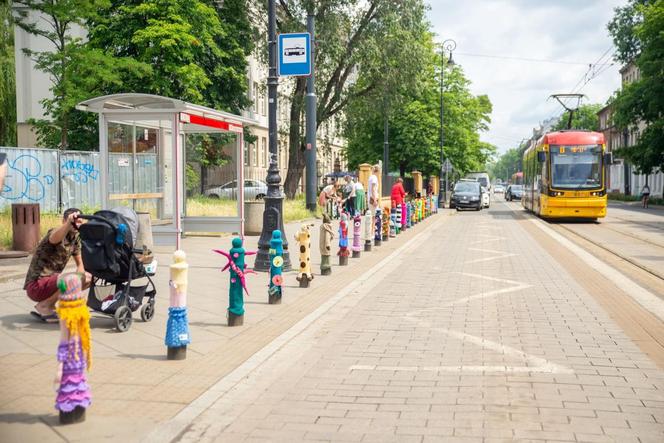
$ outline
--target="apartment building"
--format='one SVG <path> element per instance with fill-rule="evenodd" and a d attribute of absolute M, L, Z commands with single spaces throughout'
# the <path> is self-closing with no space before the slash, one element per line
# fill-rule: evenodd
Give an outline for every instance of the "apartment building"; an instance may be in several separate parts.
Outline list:
<path fill-rule="evenodd" d="M 648 176 L 641 174 L 636 174 L 632 165 L 618 156 L 614 156 L 614 162 L 608 169 L 608 191 L 635 196 L 639 196 L 647 180 L 652 196 L 662 197 L 664 189 L 664 172 L 657 170 Z M 635 129 L 620 131 L 612 124 L 612 106 L 607 105 L 598 112 L 600 131 L 604 133 L 608 149 L 612 152 L 624 146 L 630 147 L 634 145 L 645 128 L 645 123 L 640 123 Z M 638 67 L 633 63 L 628 63 L 620 71 L 623 86 L 639 79 L 640 75 Z"/>

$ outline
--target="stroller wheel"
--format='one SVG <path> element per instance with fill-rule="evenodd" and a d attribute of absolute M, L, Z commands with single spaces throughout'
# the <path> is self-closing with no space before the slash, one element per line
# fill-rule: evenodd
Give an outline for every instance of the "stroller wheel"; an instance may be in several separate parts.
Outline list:
<path fill-rule="evenodd" d="M 114 315 L 115 320 L 117 329 L 121 332 L 125 332 L 130 329 L 133 321 L 131 310 L 125 305 L 119 307 L 116 311 Z"/>
<path fill-rule="evenodd" d="M 154 301 L 152 300 L 147 303 L 143 304 L 143 305 L 140 312 L 141 318 L 144 322 L 148 322 L 152 320 L 154 316 L 155 310 L 154 305 Z"/>

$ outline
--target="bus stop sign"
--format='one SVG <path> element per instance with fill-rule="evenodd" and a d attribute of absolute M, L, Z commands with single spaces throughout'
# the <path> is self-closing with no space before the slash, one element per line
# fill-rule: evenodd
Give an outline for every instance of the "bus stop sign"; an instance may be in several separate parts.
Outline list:
<path fill-rule="evenodd" d="M 307 76 L 311 75 L 311 37 L 309 33 L 291 33 L 289 34 L 280 34 L 278 40 L 278 52 L 279 56 L 278 65 L 278 76 Z"/>

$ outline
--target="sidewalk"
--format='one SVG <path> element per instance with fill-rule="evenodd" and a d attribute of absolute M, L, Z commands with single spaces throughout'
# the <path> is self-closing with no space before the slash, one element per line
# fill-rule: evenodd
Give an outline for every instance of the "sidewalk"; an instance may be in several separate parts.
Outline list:
<path fill-rule="evenodd" d="M 169 249 L 157 248 L 156 257 L 160 264 L 155 281 L 158 290 L 156 315 L 152 322 L 144 323 L 138 318 L 127 333 L 116 333 L 112 318 L 96 314 L 92 318 L 93 364 L 89 375 L 94 399 L 86 421 L 78 426 L 58 427 L 53 402 L 52 380 L 56 369 L 55 352 L 58 340 L 58 327 L 34 322 L 28 314 L 32 306 L 22 290 L 22 279 L 0 284 L 0 334 L 3 345 L 0 349 L 0 364 L 5 374 L 0 383 L 0 433 L 5 441 L 140 441 L 160 423 L 170 419 L 223 377 L 272 340 L 315 309 L 338 291 L 443 215 L 430 218 L 358 259 L 350 259 L 347 268 L 334 267 L 332 276 L 323 277 L 319 275 L 318 232 L 319 220 L 312 230 L 312 266 L 315 277 L 309 289 L 299 289 L 294 272 L 286 273 L 283 304 L 274 306 L 267 305 L 267 274 L 249 275 L 247 279 L 250 296 L 246 298 L 245 326 L 228 329 L 225 318 L 229 275 L 218 272 L 226 260 L 212 252 L 212 248 L 230 248 L 230 238 L 187 238 L 182 242 L 190 263 L 188 305 L 192 341 L 185 361 L 166 361 L 164 337 L 168 303 L 168 265 L 171 261 Z M 301 223 L 293 223 L 286 226 L 292 263 L 297 264 L 298 252 L 292 237 Z M 258 237 L 246 237 L 247 250 L 256 249 Z"/>

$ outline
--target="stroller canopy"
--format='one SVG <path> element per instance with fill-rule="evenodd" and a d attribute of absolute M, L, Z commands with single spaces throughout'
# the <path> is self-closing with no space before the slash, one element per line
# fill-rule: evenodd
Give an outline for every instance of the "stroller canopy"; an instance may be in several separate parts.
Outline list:
<path fill-rule="evenodd" d="M 139 225 L 138 216 L 134 210 L 128 207 L 124 206 L 120 206 L 115 208 L 111 209 L 111 211 L 123 216 L 127 223 L 131 233 L 131 242 L 130 246 L 133 248 L 138 237 L 138 233 Z"/>

